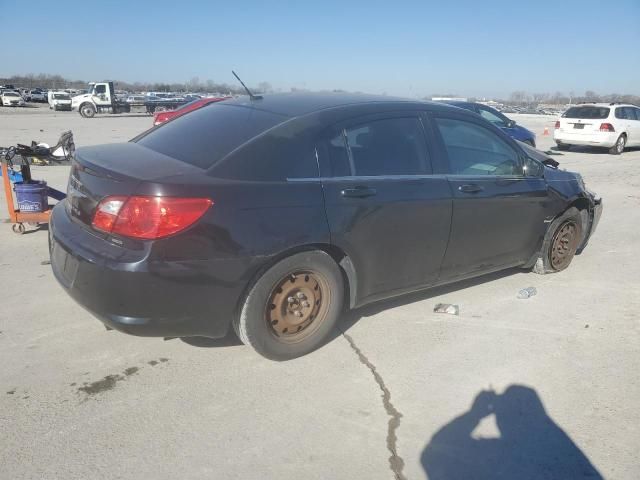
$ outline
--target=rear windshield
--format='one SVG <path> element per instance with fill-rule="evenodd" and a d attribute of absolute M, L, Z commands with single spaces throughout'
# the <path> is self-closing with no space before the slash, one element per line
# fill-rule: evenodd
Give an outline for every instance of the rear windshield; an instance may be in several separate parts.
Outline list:
<path fill-rule="evenodd" d="M 286 116 L 245 107 L 213 103 L 175 119 L 150 132 L 136 141 L 145 147 L 203 169 L 208 168 L 239 146 L 263 132 L 287 120 Z"/>
<path fill-rule="evenodd" d="M 609 117 L 610 109 L 605 107 L 587 106 L 581 106 L 579 107 L 572 107 L 567 110 L 562 116 L 565 118 L 578 119 L 605 119 Z"/>

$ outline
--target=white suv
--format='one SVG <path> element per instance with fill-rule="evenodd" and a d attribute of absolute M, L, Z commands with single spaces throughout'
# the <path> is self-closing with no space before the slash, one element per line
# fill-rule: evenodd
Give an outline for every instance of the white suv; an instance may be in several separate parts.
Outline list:
<path fill-rule="evenodd" d="M 555 124 L 554 138 L 560 150 L 567 150 L 573 145 L 604 147 L 608 148 L 611 154 L 618 155 L 622 153 L 626 146 L 640 146 L 640 108 L 634 105 L 614 103 L 595 103 L 591 104 L 581 104 L 569 108 Z"/>

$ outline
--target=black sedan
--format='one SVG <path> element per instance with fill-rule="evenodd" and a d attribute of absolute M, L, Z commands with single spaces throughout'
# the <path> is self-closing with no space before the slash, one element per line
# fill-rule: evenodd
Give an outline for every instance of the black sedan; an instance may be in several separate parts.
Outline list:
<path fill-rule="evenodd" d="M 294 94 L 230 100 L 209 105 L 154 129 L 126 143 L 77 149 L 70 173 L 67 198 L 53 210 L 50 228 L 50 254 L 54 274 L 69 294 L 110 328 L 142 336 L 225 336 L 231 325 L 241 340 L 267 358 L 282 360 L 306 354 L 322 344 L 345 308 L 355 308 L 374 301 L 515 266 L 543 273 L 562 271 L 585 246 L 601 215 L 601 200 L 586 189 L 580 175 L 559 170 L 556 163 L 539 152 L 523 146 L 475 114 L 446 105 L 369 96 Z"/>

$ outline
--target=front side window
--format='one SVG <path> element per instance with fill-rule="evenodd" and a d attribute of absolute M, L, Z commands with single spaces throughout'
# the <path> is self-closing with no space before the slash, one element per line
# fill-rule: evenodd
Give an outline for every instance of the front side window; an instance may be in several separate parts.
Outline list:
<path fill-rule="evenodd" d="M 462 120 L 446 118 L 436 118 L 435 122 L 445 145 L 449 161 L 449 173 L 456 175 L 522 175 L 518 152 L 506 142 L 493 132 L 474 123 Z"/>
<path fill-rule="evenodd" d="M 479 114 L 486 120 L 499 127 L 503 127 L 507 125 L 506 124 L 503 118 L 488 109 L 479 106 Z"/>
<path fill-rule="evenodd" d="M 362 176 L 415 175 L 431 173 L 426 144 L 420 120 L 416 117 L 375 120 L 343 129 L 332 138 L 328 143 L 329 154 L 332 176 L 345 176 L 349 175 Z"/>

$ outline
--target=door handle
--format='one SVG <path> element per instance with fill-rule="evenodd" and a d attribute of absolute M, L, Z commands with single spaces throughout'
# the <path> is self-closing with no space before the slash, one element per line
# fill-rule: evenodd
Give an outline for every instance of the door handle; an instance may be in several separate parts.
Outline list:
<path fill-rule="evenodd" d="M 344 197 L 360 198 L 364 198 L 376 195 L 377 193 L 376 189 L 370 187 L 360 186 L 356 186 L 358 187 L 342 189 L 341 194 Z"/>
<path fill-rule="evenodd" d="M 477 184 L 465 184 L 458 187 L 458 191 L 465 193 L 476 193 L 480 192 L 484 190 L 483 187 Z"/>

